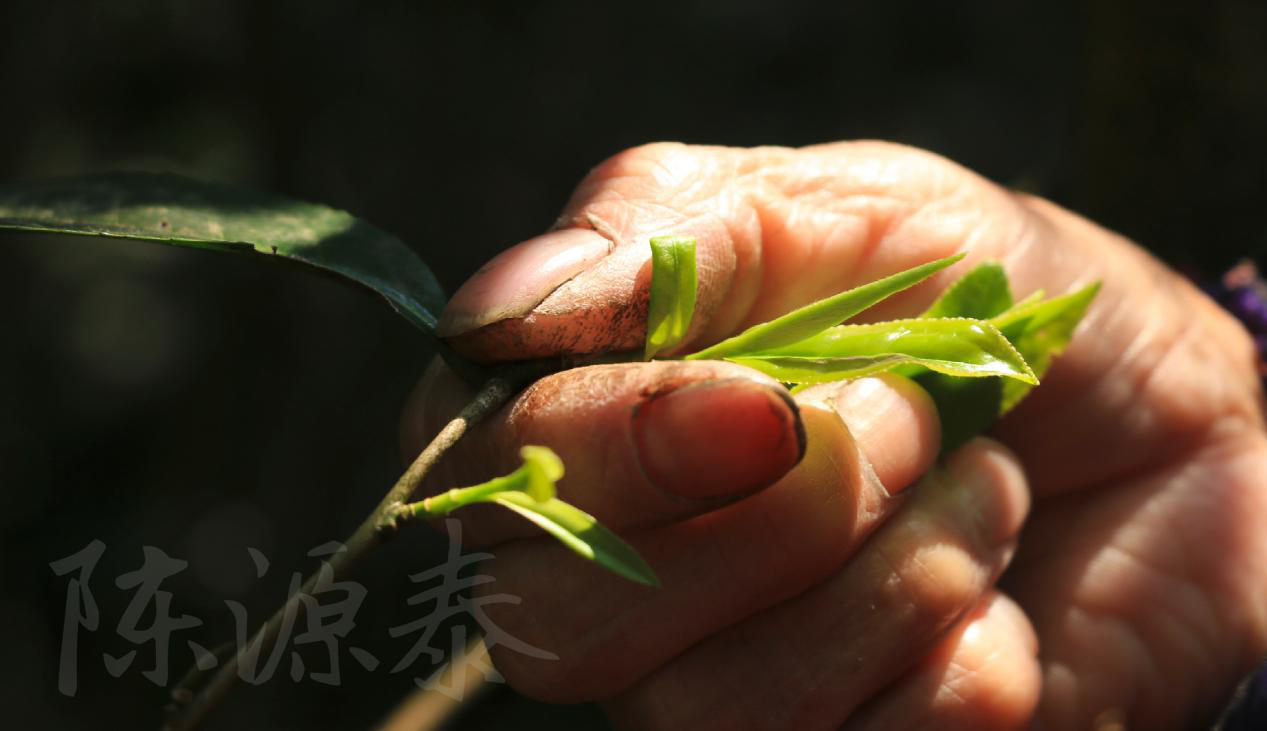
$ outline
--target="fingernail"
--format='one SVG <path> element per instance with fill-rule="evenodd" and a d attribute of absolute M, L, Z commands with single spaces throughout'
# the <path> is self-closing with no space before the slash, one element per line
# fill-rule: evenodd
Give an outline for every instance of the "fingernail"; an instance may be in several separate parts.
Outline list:
<path fill-rule="evenodd" d="M 504 319 L 525 316 L 559 286 L 607 255 L 613 243 L 590 229 L 566 229 L 550 232 L 521 243 L 499 254 L 464 283 L 453 296 L 439 318 L 437 334 L 444 338 L 458 335 Z"/>
<path fill-rule="evenodd" d="M 857 379 L 840 388 L 833 402 L 862 453 L 870 463 L 881 483 L 890 494 L 897 494 L 912 484 L 930 467 L 939 447 L 940 427 L 935 407 L 926 392 L 908 379 L 888 375 Z"/>
<path fill-rule="evenodd" d="M 661 489 L 680 498 L 706 499 L 745 494 L 773 484 L 800 461 L 805 451 L 805 431 L 797 408 L 786 390 L 748 379 L 732 379 L 692 384 L 649 397 L 635 408 L 633 416 L 633 437 L 640 466 L 649 480 Z"/>

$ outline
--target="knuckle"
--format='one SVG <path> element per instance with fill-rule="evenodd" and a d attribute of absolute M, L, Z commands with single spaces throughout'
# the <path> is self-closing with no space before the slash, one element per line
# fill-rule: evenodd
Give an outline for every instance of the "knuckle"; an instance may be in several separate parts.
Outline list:
<path fill-rule="evenodd" d="M 906 616 L 906 623 L 916 632 L 932 636 L 946 629 L 976 603 L 984 583 L 983 570 L 974 558 L 960 546 L 943 542 L 931 542 L 899 557 L 885 556 L 890 567 L 890 575 L 882 590 L 887 599 L 885 603 Z"/>
<path fill-rule="evenodd" d="M 591 176 L 604 177 L 623 177 L 631 175 L 642 175 L 655 170 L 663 164 L 665 160 L 693 155 L 692 148 L 682 143 L 672 142 L 653 142 L 626 149 L 611 156 L 601 163 L 591 172 Z"/>
<path fill-rule="evenodd" d="M 965 659 L 956 656 L 948 673 L 935 712 L 950 728 L 1006 730 L 1024 728 L 1030 719 L 1037 701 L 1036 687 L 1038 683 L 1035 661 L 1019 642 L 995 642 L 987 654 Z"/>
<path fill-rule="evenodd" d="M 987 437 L 975 437 L 950 458 L 950 470 L 954 480 L 947 497 L 954 501 L 953 509 L 942 512 L 947 529 L 963 536 L 985 564 L 997 563 L 996 550 L 1015 541 L 1028 515 L 1031 505 L 1031 498 L 1027 480 L 1018 457 L 1004 445 Z"/>
<path fill-rule="evenodd" d="M 926 149 L 903 143 L 884 140 L 859 140 L 847 144 L 853 154 L 863 154 L 876 159 L 889 161 L 900 165 L 899 169 L 906 172 L 912 180 L 928 175 L 944 175 L 948 173 L 961 174 L 966 172 L 965 168 L 949 158 Z"/>
<path fill-rule="evenodd" d="M 691 186 L 701 175 L 710 169 L 709 163 L 716 149 L 688 145 L 674 142 L 655 142 L 627 149 L 608 158 L 595 167 L 581 182 L 560 221 L 584 223 L 586 210 L 592 214 L 611 214 L 601 206 L 607 203 L 631 204 L 641 201 L 654 205 L 668 203 L 680 191 Z"/>

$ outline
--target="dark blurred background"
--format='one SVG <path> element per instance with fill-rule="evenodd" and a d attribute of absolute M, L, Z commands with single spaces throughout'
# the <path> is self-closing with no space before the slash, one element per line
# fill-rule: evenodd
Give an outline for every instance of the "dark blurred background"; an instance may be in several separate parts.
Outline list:
<path fill-rule="evenodd" d="M 709 1 L 624 4 L 457 2 L 336 3 L 248 0 L 155 3 L 10 0 L 0 5 L 0 182 L 113 169 L 169 170 L 329 203 L 398 233 L 429 261 L 449 291 L 491 254 L 548 226 L 578 178 L 607 155 L 646 141 L 798 145 L 856 137 L 887 138 L 933 149 L 1008 185 L 1038 192 L 1125 233 L 1183 269 L 1212 274 L 1267 245 L 1267 4 L 1261 1 L 1020 3 Z M 224 600 L 240 601 L 256 623 L 280 601 L 292 572 L 310 567 L 307 550 L 349 533 L 398 474 L 397 411 L 430 354 L 418 334 L 377 300 L 327 280 L 242 259 L 131 244 L 0 233 L 0 316 L 5 342 L 0 368 L 0 711 L 11 728 L 155 728 L 165 692 L 140 674 L 154 663 L 154 646 L 129 644 L 116 629 L 133 593 L 114 581 L 141 564 L 143 545 L 189 562 L 187 569 L 164 582 L 173 613 L 197 616 L 205 624 L 172 636 L 170 683 L 192 660 L 185 639 L 210 647 L 232 638 L 235 624 Z M 427 530 L 406 533 L 355 577 L 370 589 L 345 649 L 340 687 L 289 679 L 287 664 L 263 687 L 239 689 L 206 728 L 366 728 L 382 717 L 430 668 L 388 673 L 413 640 L 389 638 L 385 629 L 421 616 L 405 599 L 419 589 L 405 577 L 440 562 L 446 543 Z M 79 633 L 77 695 L 59 695 L 57 677 L 69 580 L 48 567 L 98 538 L 107 547 L 88 585 L 100 606 L 100 628 Z M 602 728 L 595 708 L 550 709 L 502 693 L 468 714 L 462 728 Z M 129 670 L 112 678 L 102 656 L 139 651 Z M 345 651 L 360 645 L 384 661 L 377 671 L 364 671 Z M 245 548 L 258 548 L 273 564 L 260 580 Z"/>

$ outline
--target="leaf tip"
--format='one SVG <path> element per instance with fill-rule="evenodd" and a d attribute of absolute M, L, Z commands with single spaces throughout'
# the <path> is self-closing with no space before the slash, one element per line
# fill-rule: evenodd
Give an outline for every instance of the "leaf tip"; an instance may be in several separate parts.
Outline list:
<path fill-rule="evenodd" d="M 926 268 L 929 277 L 933 273 L 943 270 L 961 261 L 967 256 L 967 252 L 960 252 L 956 254 L 931 261 L 921 267 L 915 269 Z"/>
<path fill-rule="evenodd" d="M 564 466 L 562 460 L 548 447 L 532 445 L 526 445 L 520 450 L 527 476 L 527 481 L 523 491 L 539 502 L 546 502 L 556 495 L 555 483 L 564 476 Z"/>
<path fill-rule="evenodd" d="M 652 271 L 647 318 L 647 327 L 644 348 L 644 359 L 649 360 L 659 353 L 680 343 L 689 330 L 695 307 L 697 290 L 696 243 L 695 238 L 680 236 L 657 236 L 650 239 Z"/>
<path fill-rule="evenodd" d="M 658 589 L 663 589 L 663 584 L 657 575 L 645 561 L 635 554 L 637 562 L 631 561 L 618 563 L 603 561 L 596 561 L 599 565 L 620 576 L 636 583 Z"/>
<path fill-rule="evenodd" d="M 663 585 L 661 581 L 655 573 L 649 569 L 644 576 L 640 576 L 634 579 L 638 583 L 649 586 L 656 589 L 662 589 Z"/>

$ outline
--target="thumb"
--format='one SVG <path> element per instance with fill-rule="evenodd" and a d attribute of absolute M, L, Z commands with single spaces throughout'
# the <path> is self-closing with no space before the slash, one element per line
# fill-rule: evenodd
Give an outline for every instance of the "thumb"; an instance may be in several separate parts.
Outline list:
<path fill-rule="evenodd" d="M 439 332 L 466 354 L 491 360 L 636 349 L 644 338 L 650 275 L 648 239 L 660 234 L 694 237 L 699 284 L 692 338 L 716 318 L 724 301 L 730 311 L 742 310 L 755 290 L 759 230 L 749 205 L 724 203 L 724 192 L 734 187 L 731 161 L 742 153 L 738 150 L 657 143 L 614 156 L 590 173 L 577 189 L 554 230 L 504 251 L 473 276 L 456 294 L 441 318 Z"/>
<path fill-rule="evenodd" d="M 933 200 L 950 200 L 966 189 L 995 190 L 975 175 L 934 155 L 895 145 L 863 142 L 801 149 L 704 147 L 665 143 L 633 148 L 606 161 L 582 180 L 554 230 L 501 253 L 458 290 L 440 319 L 439 333 L 466 355 L 487 361 L 636 349 L 644 337 L 650 275 L 648 239 L 662 234 L 696 238 L 699 281 L 695 315 L 684 345 L 714 342 L 753 322 L 761 321 L 840 290 L 955 252 L 971 237 L 973 222 L 967 214 L 931 221 L 917 215 Z"/>

